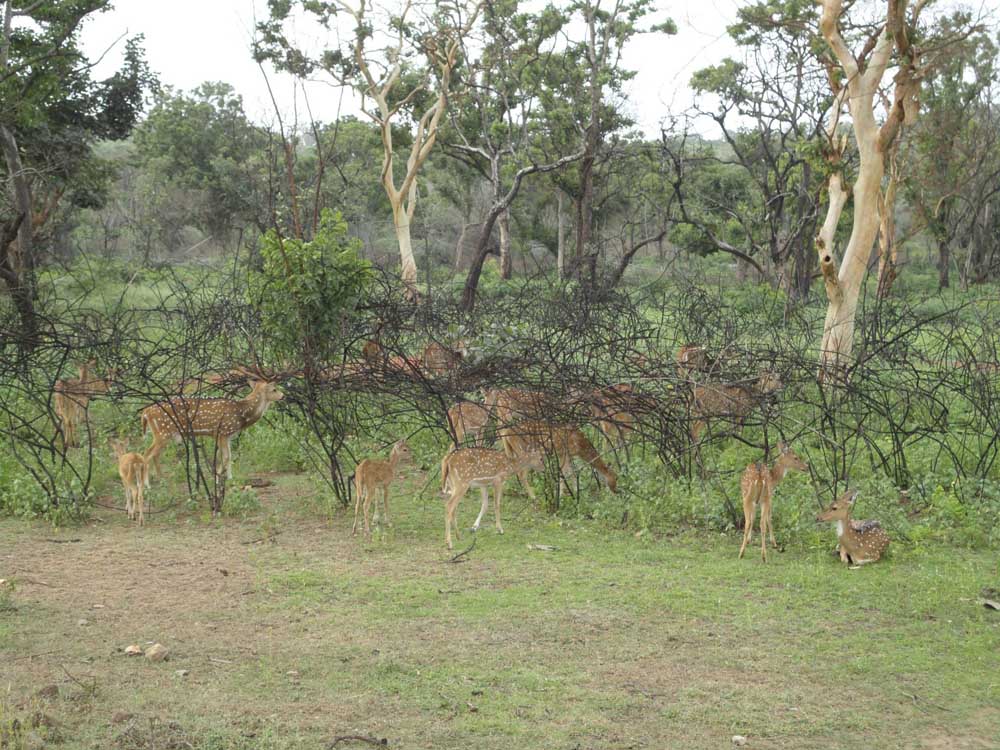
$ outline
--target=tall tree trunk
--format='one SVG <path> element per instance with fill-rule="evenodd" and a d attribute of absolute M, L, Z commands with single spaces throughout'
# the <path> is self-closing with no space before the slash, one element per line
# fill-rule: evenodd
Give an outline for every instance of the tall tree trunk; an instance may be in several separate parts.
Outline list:
<path fill-rule="evenodd" d="M 462 310 L 466 312 L 472 312 L 474 308 L 479 281 L 485 261 L 489 253 L 489 244 L 494 225 L 497 221 L 500 211 L 494 208 L 487 215 L 482 225 L 475 254 L 467 276 L 460 305 Z"/>
<path fill-rule="evenodd" d="M 500 265 L 500 275 L 502 279 L 510 279 L 512 275 L 512 268 L 511 245 L 509 226 L 509 210 L 505 209 L 498 218 L 497 223 L 499 231 Z"/>
<path fill-rule="evenodd" d="M 400 252 L 401 264 L 401 275 L 408 294 L 415 292 L 417 279 L 417 268 L 411 242 L 410 228 L 411 212 L 401 203 L 393 206 L 394 227 Z"/>
<path fill-rule="evenodd" d="M 6 125 L 0 123 L 0 147 L 3 151 L 13 192 L 13 201 L 18 217 L 7 224 L 0 239 L 0 272 L 19 316 L 21 347 L 29 350 L 35 343 L 38 323 L 34 307 L 36 296 L 32 200 L 30 188 L 21 160 L 15 136 Z M 17 252 L 13 251 L 16 242 Z"/>
<path fill-rule="evenodd" d="M 564 219 L 564 196 L 562 190 L 557 190 L 557 267 L 558 277 L 561 279 L 565 278 L 565 242 Z"/>
<path fill-rule="evenodd" d="M 938 248 L 938 259 L 937 263 L 939 275 L 939 289 L 950 288 L 950 243 L 947 238 L 939 238 L 937 242 Z"/>

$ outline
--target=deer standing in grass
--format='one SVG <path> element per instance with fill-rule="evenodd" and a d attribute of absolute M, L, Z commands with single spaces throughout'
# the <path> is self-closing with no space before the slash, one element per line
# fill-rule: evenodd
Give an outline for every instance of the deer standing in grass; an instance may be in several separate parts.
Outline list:
<path fill-rule="evenodd" d="M 151 430 L 153 437 L 153 442 L 145 455 L 145 461 L 155 467 L 157 476 L 161 476 L 160 455 L 170 439 L 179 440 L 183 438 L 210 437 L 215 439 L 217 450 L 222 456 L 222 464 L 217 466 L 216 473 L 221 476 L 224 471 L 228 478 L 232 478 L 231 448 L 230 444 L 232 437 L 254 424 L 265 414 L 271 404 L 283 399 L 283 394 L 274 382 L 261 380 L 250 380 L 251 393 L 243 399 L 173 397 L 166 401 L 146 407 L 141 414 L 142 433 Z"/>
<path fill-rule="evenodd" d="M 738 558 L 743 557 L 747 545 L 751 541 L 757 505 L 761 507 L 760 520 L 761 550 L 762 561 L 767 562 L 766 541 L 769 533 L 772 546 L 777 547 L 773 532 L 772 515 L 772 501 L 775 488 L 790 470 L 807 471 L 809 466 L 788 446 L 783 442 L 778 444 L 779 455 L 772 468 L 761 462 L 749 464 L 742 475 L 741 490 L 745 522 L 743 539 Z"/>
<path fill-rule="evenodd" d="M 852 509 L 858 495 L 858 490 L 848 490 L 830 505 L 824 512 L 817 516 L 817 521 L 836 522 L 839 554 L 842 562 L 859 565 L 878 561 L 890 543 L 890 539 L 877 520 L 855 521 L 851 519 Z"/>
<path fill-rule="evenodd" d="M 355 501 L 353 535 L 357 533 L 359 509 L 363 508 L 365 536 L 370 536 L 369 512 L 377 489 L 381 489 L 386 526 L 390 525 L 388 497 L 389 488 L 395 478 L 399 463 L 412 459 L 412 451 L 405 440 L 399 440 L 393 446 L 388 460 L 372 459 L 368 458 L 361 461 L 355 469 L 354 480 L 357 497 Z"/>
<path fill-rule="evenodd" d="M 118 470 L 124 489 L 127 516 L 131 520 L 137 520 L 140 526 L 144 525 L 145 504 L 144 495 L 144 488 L 149 486 L 147 464 L 142 454 L 128 451 L 126 443 L 122 440 L 115 440 L 111 442 L 118 464 Z"/>
<path fill-rule="evenodd" d="M 507 456 L 515 457 L 536 452 L 556 456 L 559 463 L 561 481 L 568 490 L 567 477 L 572 472 L 572 461 L 574 457 L 579 458 L 598 471 L 611 491 L 617 493 L 617 475 L 600 457 L 593 445 L 578 427 L 553 425 L 538 420 L 526 420 L 512 426 L 504 425 L 497 430 Z M 527 470 L 520 470 L 518 476 L 532 500 L 536 499 L 535 493 L 527 481 Z"/>
<path fill-rule="evenodd" d="M 466 436 L 471 436 L 475 444 L 487 427 L 490 419 L 490 411 L 485 407 L 475 402 L 460 402 L 451 407 L 447 412 L 448 422 L 454 436 L 454 447 L 458 448 Z"/>
<path fill-rule="evenodd" d="M 696 384 L 691 391 L 691 413 L 692 417 L 691 434 L 692 440 L 696 440 L 710 419 L 721 419 L 733 422 L 738 429 L 742 429 L 743 423 L 757 405 L 761 404 L 766 398 L 781 388 L 781 381 L 773 373 L 765 372 L 754 383 L 744 384 Z"/>
<path fill-rule="evenodd" d="M 53 406 L 58 422 L 58 427 L 62 436 L 65 448 L 78 447 L 77 429 L 80 423 L 87 424 L 89 403 L 92 397 L 108 392 L 110 387 L 110 377 L 95 378 L 93 371 L 96 362 L 91 360 L 79 366 L 77 379 L 60 379 L 55 382 L 53 390 Z"/>
<path fill-rule="evenodd" d="M 544 466 L 542 454 L 537 452 L 526 453 L 513 458 L 500 451 L 485 448 L 471 447 L 451 451 L 442 459 L 442 489 L 448 494 L 445 504 L 445 538 L 448 549 L 452 549 L 451 533 L 454 528 L 456 539 L 460 536 L 455 518 L 457 506 L 470 487 L 478 487 L 481 491 L 481 509 L 472 529 L 477 531 L 488 506 L 488 488 L 492 485 L 494 496 L 495 522 L 498 533 L 502 534 L 501 507 L 503 484 L 511 476 L 532 469 L 542 470 Z"/>

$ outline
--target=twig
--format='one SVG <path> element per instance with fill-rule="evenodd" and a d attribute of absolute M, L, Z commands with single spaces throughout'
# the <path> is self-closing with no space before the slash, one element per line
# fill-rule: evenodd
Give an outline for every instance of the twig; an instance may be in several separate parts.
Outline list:
<path fill-rule="evenodd" d="M 84 541 L 80 538 L 75 538 L 63 540 L 47 538 L 43 540 L 51 543 L 61 544 L 72 543 L 78 543 Z"/>
<path fill-rule="evenodd" d="M 92 695 L 96 693 L 96 678 L 94 678 L 93 683 L 89 686 L 80 681 L 79 679 L 74 676 L 66 669 L 64 665 L 60 664 L 60 667 L 65 674 L 69 678 L 86 692 Z"/>
<path fill-rule="evenodd" d="M 247 541 L 241 542 L 242 545 L 248 545 L 262 542 L 267 541 L 273 542 L 275 538 L 282 532 L 276 531 L 268 534 L 267 536 Z"/>
<path fill-rule="evenodd" d="M 52 654 L 58 652 L 54 651 L 50 651 L 46 652 L 43 652 L 16 657 L 10 661 L 15 662 L 23 660 L 30 660 L 39 657 Z"/>
<path fill-rule="evenodd" d="M 327 746 L 328 750 L 335 747 L 342 742 L 362 742 L 381 747 L 388 747 L 388 742 L 387 738 L 380 739 L 356 735 L 345 735 L 333 739 Z"/>
<path fill-rule="evenodd" d="M 477 539 L 474 535 L 472 544 L 465 550 L 457 554 L 448 560 L 446 561 L 449 563 L 453 563 L 464 562 L 468 560 L 461 559 L 466 556 L 475 548 Z"/>

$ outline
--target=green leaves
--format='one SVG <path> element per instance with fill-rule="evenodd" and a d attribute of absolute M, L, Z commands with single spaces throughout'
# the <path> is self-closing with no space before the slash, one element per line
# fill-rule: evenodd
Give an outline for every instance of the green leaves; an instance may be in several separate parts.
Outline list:
<path fill-rule="evenodd" d="M 308 356 L 313 362 L 326 360 L 339 352 L 346 322 L 354 315 L 373 277 L 371 265 L 360 257 L 361 241 L 349 235 L 347 224 L 340 213 L 326 210 L 322 215 L 318 231 L 311 241 L 283 238 L 272 230 L 262 238 L 263 269 L 252 275 L 249 292 L 251 303 L 259 309 L 268 344 L 279 357 Z"/>

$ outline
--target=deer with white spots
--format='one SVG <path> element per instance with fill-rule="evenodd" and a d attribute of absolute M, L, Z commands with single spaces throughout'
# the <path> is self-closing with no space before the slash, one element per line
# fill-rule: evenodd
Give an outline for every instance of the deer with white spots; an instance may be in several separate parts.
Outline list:
<path fill-rule="evenodd" d="M 745 420 L 756 407 L 762 404 L 782 387 L 780 379 L 771 372 L 763 372 L 755 382 L 730 384 L 714 383 L 698 384 L 693 387 L 691 394 L 691 438 L 696 441 L 710 419 L 717 419 L 732 422 L 737 429 L 741 429 Z"/>
<path fill-rule="evenodd" d="M 250 380 L 251 393 L 243 399 L 171 397 L 168 401 L 147 407 L 140 413 L 143 433 L 148 429 L 153 433 L 153 442 L 145 455 L 146 462 L 155 466 L 157 476 L 161 476 L 160 455 L 170 439 L 176 440 L 199 437 L 212 437 L 216 442 L 217 450 L 222 456 L 222 463 L 216 469 L 218 476 L 224 472 L 228 478 L 232 477 L 230 441 L 232 437 L 259 421 L 271 404 L 282 399 L 283 395 L 274 382 L 261 380 Z"/>
<path fill-rule="evenodd" d="M 364 459 L 355 467 L 354 482 L 357 496 L 355 504 L 352 535 L 357 533 L 359 509 L 363 508 L 365 536 L 370 536 L 369 511 L 377 490 L 381 487 L 385 521 L 390 526 L 389 515 L 388 492 L 390 486 L 395 479 L 399 464 L 412 458 L 411 450 L 406 440 L 399 440 L 393 446 L 388 460 L 372 459 Z"/>
<path fill-rule="evenodd" d="M 568 490 L 567 477 L 571 472 L 573 457 L 579 458 L 592 467 L 600 474 L 611 492 L 617 493 L 617 477 L 614 471 L 602 460 L 591 442 L 579 428 L 562 425 L 554 425 L 535 420 L 526 420 L 512 426 L 503 426 L 497 429 L 506 454 L 512 457 L 539 452 L 557 457 L 562 481 Z M 532 500 L 536 499 L 535 494 L 527 480 L 527 470 L 522 470 L 517 474 Z"/>
<path fill-rule="evenodd" d="M 858 490 L 848 490 L 828 507 L 824 512 L 817 516 L 817 521 L 836 522 L 839 554 L 842 562 L 859 565 L 878 561 L 890 543 L 890 539 L 877 520 L 869 520 L 861 522 L 851 520 L 851 511 L 858 495 Z"/>
<path fill-rule="evenodd" d="M 453 450 L 442 459 L 442 488 L 447 495 L 445 509 L 446 545 L 452 550 L 451 532 L 454 528 L 456 539 L 459 535 L 455 518 L 457 506 L 471 486 L 481 489 L 481 509 L 472 529 L 477 531 L 488 506 L 488 488 L 492 486 L 494 495 L 495 522 L 498 533 L 503 534 L 501 519 L 501 502 L 504 482 L 511 476 L 532 469 L 543 470 L 543 454 L 536 451 L 511 458 L 501 451 L 477 447 Z"/>
<path fill-rule="evenodd" d="M 106 393 L 110 390 L 111 372 L 107 378 L 96 378 L 92 371 L 96 363 L 93 359 L 79 366 L 77 379 L 60 379 L 55 382 L 53 390 L 53 407 L 65 448 L 78 446 L 77 428 L 80 423 L 87 424 L 90 399 L 98 395 Z"/>
<path fill-rule="evenodd" d="M 809 466 L 788 446 L 783 442 L 778 444 L 779 456 L 772 468 L 763 463 L 752 463 L 746 467 L 741 480 L 741 490 L 745 520 L 743 542 L 740 549 L 739 558 L 743 557 L 747 544 L 751 541 L 757 505 L 761 507 L 760 520 L 761 548 L 762 561 L 767 562 L 766 540 L 769 531 L 772 546 L 777 547 L 774 536 L 771 515 L 773 494 L 776 487 L 790 470 L 807 471 Z"/>
<path fill-rule="evenodd" d="M 452 406 L 447 413 L 448 423 L 454 436 L 454 447 L 458 449 L 465 437 L 470 436 L 475 444 L 488 425 L 490 418 L 490 411 L 484 406 L 474 402 L 467 402 L 463 401 Z"/>
<path fill-rule="evenodd" d="M 140 526 L 144 525 L 145 504 L 144 495 L 144 488 L 149 486 L 148 478 L 147 465 L 143 455 L 133 452 L 128 452 L 126 444 L 123 440 L 113 440 L 112 445 L 118 464 L 119 474 L 123 484 L 126 502 L 126 513 L 130 520 L 137 520 Z"/>

